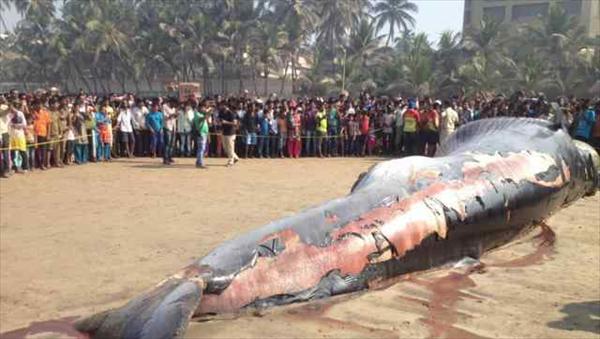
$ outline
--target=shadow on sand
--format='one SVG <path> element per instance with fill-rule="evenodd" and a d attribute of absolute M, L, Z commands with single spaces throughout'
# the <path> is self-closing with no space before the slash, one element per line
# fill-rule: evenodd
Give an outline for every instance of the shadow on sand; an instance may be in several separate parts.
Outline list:
<path fill-rule="evenodd" d="M 590 332 L 597 334 L 600 334 L 600 300 L 566 304 L 559 310 L 567 315 L 563 319 L 556 321 L 549 322 L 547 325 L 552 328 L 562 329 L 571 331 L 574 330 Z"/>

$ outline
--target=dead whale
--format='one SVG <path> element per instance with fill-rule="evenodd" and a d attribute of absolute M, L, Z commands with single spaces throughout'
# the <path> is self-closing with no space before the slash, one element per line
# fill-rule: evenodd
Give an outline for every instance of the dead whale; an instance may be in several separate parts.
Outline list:
<path fill-rule="evenodd" d="M 544 121 L 531 119 L 498 118 L 474 122 L 460 128 L 444 143 L 434 158 L 410 157 L 379 163 L 360 176 L 348 196 L 329 201 L 267 225 L 224 243 L 208 254 L 122 307 L 93 315 L 77 323 L 76 329 L 95 338 L 170 338 L 183 336 L 189 320 L 194 315 L 231 312 L 250 307 L 266 307 L 310 300 L 365 289 L 371 281 L 426 269 L 468 256 L 478 259 L 485 251 L 506 243 L 535 223 L 546 218 L 555 211 L 586 195 L 594 194 L 598 188 L 600 163 L 598 155 L 590 146 L 574 142 L 560 127 Z"/>

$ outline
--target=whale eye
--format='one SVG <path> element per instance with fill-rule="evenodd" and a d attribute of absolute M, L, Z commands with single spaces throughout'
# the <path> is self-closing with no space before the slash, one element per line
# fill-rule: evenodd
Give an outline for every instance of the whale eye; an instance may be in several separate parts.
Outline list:
<path fill-rule="evenodd" d="M 285 250 L 285 245 L 280 238 L 274 238 L 263 243 L 258 246 L 257 251 L 259 257 L 274 257 L 276 256 Z"/>

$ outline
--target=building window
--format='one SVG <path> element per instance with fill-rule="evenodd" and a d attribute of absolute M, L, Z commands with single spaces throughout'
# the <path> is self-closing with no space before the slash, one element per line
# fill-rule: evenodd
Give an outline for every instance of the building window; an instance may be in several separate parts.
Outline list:
<path fill-rule="evenodd" d="M 505 18 L 505 6 L 498 6 L 494 7 L 490 7 L 484 8 L 483 12 L 484 20 L 490 20 L 499 22 L 503 22 Z"/>
<path fill-rule="evenodd" d="M 572 16 L 580 16 L 581 14 L 582 4 L 582 0 L 566 0 L 561 3 L 567 15 Z"/>
<path fill-rule="evenodd" d="M 539 16 L 544 16 L 548 13 L 549 3 L 540 3 L 538 4 L 516 5 L 512 6 L 512 21 L 526 21 Z"/>

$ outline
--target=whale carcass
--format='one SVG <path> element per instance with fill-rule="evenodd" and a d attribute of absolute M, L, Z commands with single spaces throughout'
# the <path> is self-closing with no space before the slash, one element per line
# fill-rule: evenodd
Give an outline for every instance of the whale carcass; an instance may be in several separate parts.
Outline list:
<path fill-rule="evenodd" d="M 315 299 L 365 289 L 371 281 L 426 269 L 468 256 L 478 258 L 487 250 L 501 245 L 560 208 L 586 195 L 594 194 L 598 186 L 599 157 L 587 144 L 574 142 L 561 128 L 543 120 L 500 118 L 474 122 L 460 128 L 444 143 L 434 158 L 410 157 L 379 163 L 360 176 L 349 194 L 268 224 L 254 231 L 224 243 L 208 254 L 122 307 L 93 315 L 77 323 L 76 329 L 97 338 L 170 338 L 183 336 L 190 317 L 206 314 L 231 312 L 250 307 L 265 307 Z"/>

